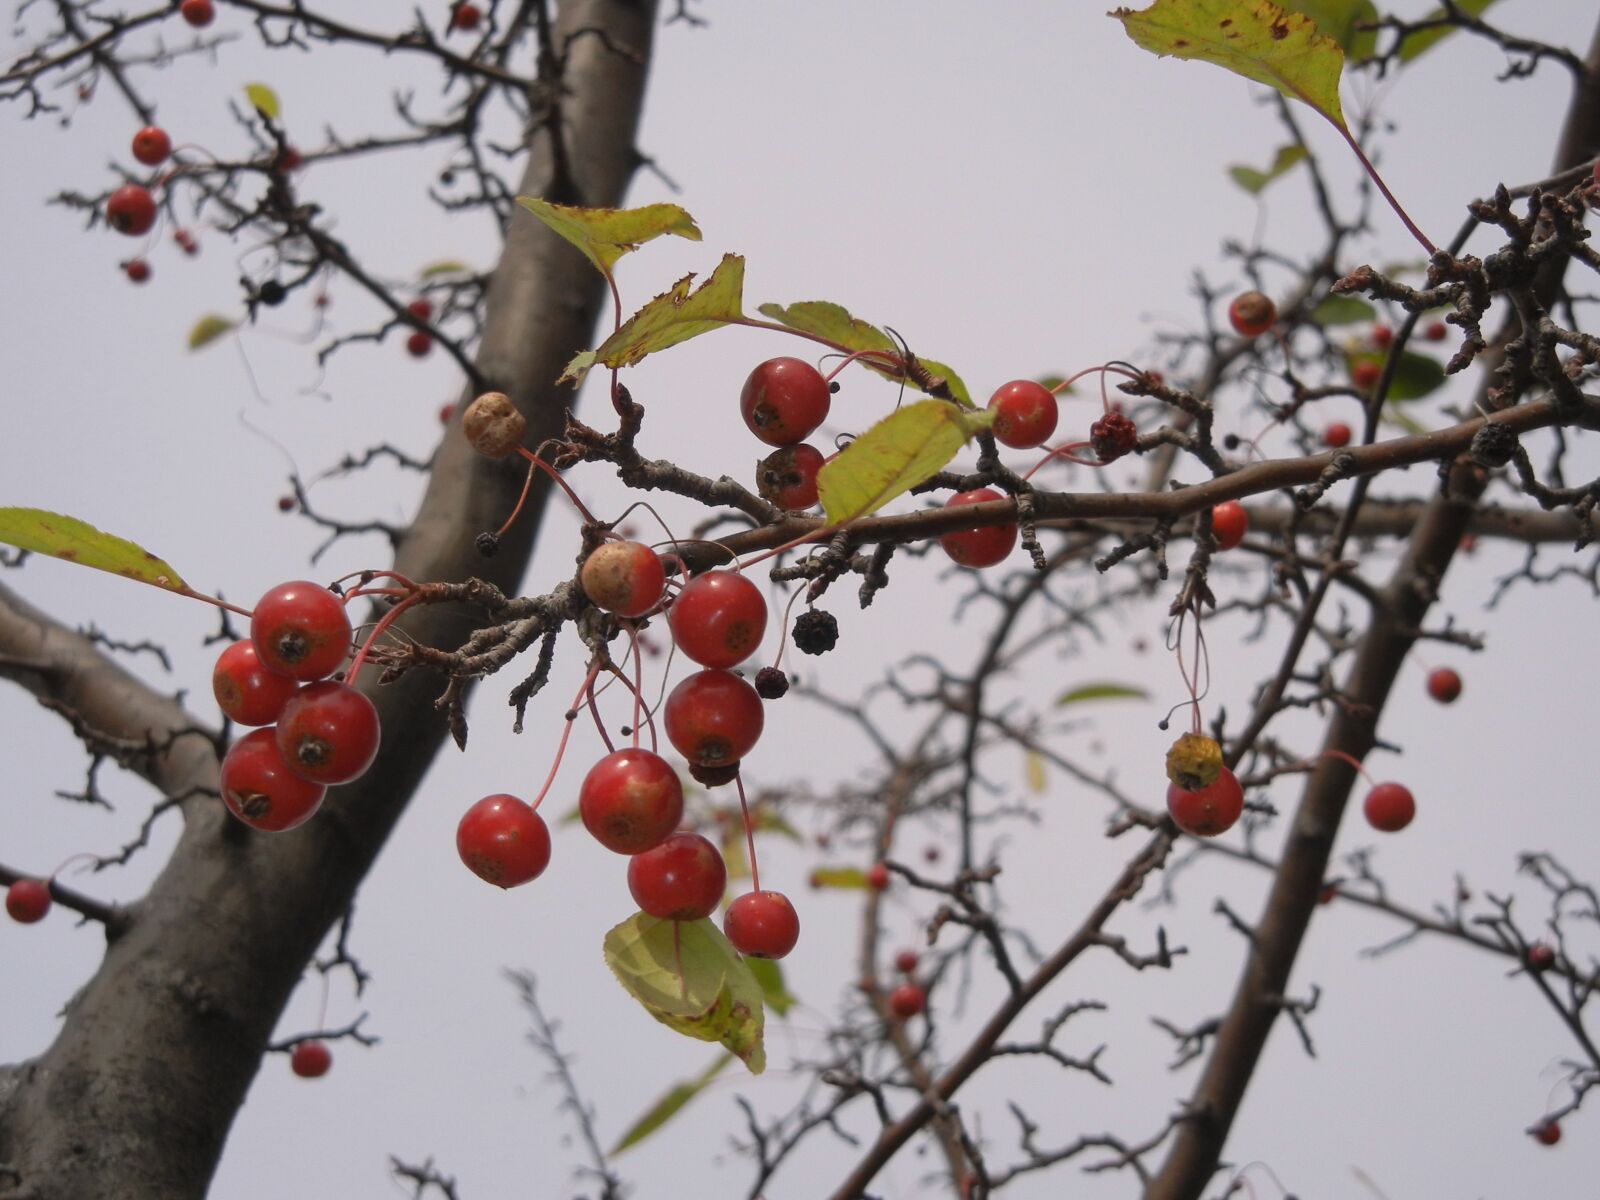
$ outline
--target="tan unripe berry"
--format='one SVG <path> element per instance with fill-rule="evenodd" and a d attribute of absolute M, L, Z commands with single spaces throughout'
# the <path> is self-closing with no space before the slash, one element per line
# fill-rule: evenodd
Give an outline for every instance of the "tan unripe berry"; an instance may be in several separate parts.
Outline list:
<path fill-rule="evenodd" d="M 492 458 L 503 458 L 513 453 L 519 448 L 526 433 L 527 422 L 508 397 L 502 392 L 489 392 L 477 397 L 467 408 L 462 423 L 464 432 L 469 441 L 478 452 Z"/>

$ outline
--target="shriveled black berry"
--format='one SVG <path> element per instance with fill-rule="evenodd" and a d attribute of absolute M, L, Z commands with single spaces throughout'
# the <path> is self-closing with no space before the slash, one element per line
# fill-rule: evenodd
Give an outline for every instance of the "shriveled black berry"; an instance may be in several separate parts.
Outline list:
<path fill-rule="evenodd" d="M 737 761 L 730 763 L 708 766 L 693 762 L 689 763 L 689 770 L 692 777 L 703 786 L 710 788 L 726 785 L 731 782 L 738 776 L 741 764 Z"/>
<path fill-rule="evenodd" d="M 499 549 L 499 539 L 497 535 L 491 532 L 484 532 L 479 534 L 475 540 L 475 548 L 480 555 L 486 558 L 493 557 Z"/>
<path fill-rule="evenodd" d="M 258 286 L 257 295 L 260 302 L 265 305 L 274 307 L 280 305 L 286 297 L 287 292 L 283 284 L 276 280 L 267 280 Z"/>
<path fill-rule="evenodd" d="M 1124 456 L 1135 448 L 1137 441 L 1137 428 L 1129 417 L 1120 412 L 1112 411 L 1106 413 L 1092 424 L 1090 430 L 1091 447 L 1102 463 L 1111 463 Z"/>
<path fill-rule="evenodd" d="M 788 676 L 779 668 L 768 666 L 760 669 L 755 675 L 754 684 L 757 693 L 765 700 L 775 700 L 785 695 L 789 686 Z"/>
<path fill-rule="evenodd" d="M 1473 461 L 1483 467 L 1492 469 L 1505 466 L 1512 458 L 1518 446 L 1518 437 L 1508 426 L 1498 423 L 1485 423 L 1474 435 L 1469 452 Z"/>
<path fill-rule="evenodd" d="M 813 609 L 801 614 L 796 620 L 793 631 L 793 641 L 797 648 L 806 654 L 819 655 L 833 649 L 838 639 L 838 626 L 836 618 L 829 612 Z"/>

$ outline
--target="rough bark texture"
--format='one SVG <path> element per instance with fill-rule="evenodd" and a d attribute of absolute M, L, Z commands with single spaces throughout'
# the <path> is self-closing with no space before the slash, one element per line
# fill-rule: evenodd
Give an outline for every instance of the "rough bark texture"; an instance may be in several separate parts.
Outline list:
<path fill-rule="evenodd" d="M 107 953 L 98 971 L 70 1003 L 57 1040 L 37 1059 L 0 1071 L 0 1199 L 69 1200 L 202 1197 L 280 1012 L 316 947 L 346 908 L 443 739 L 443 722 L 432 706 L 443 682 L 420 672 L 371 694 L 382 716 L 385 748 L 374 768 L 357 784 L 334 790 L 320 816 L 291 837 L 256 834 L 228 817 L 216 795 L 217 747 L 181 708 L 106 660 L 92 646 L 0 588 L 0 652 L 7 676 L 72 710 L 90 727 L 120 738 L 151 739 L 155 748 L 139 768 L 167 796 L 183 796 L 184 829 L 175 852 L 148 894 L 109 924 Z M 653 1 L 587 0 L 563 5 L 555 32 L 555 47 L 571 46 L 559 99 L 560 148 L 544 130 L 535 135 L 520 191 L 590 205 L 618 205 L 638 158 L 634 142 L 656 7 Z M 511 225 L 490 293 L 478 366 L 528 415 L 533 440 L 559 430 L 571 393 L 551 385 L 569 357 L 589 343 L 604 297 L 600 278 L 581 256 L 520 212 Z M 478 459 L 458 434 L 441 446 L 421 510 L 399 549 L 395 569 L 416 580 L 457 580 L 476 575 L 515 588 L 530 556 L 538 510 L 524 518 L 493 560 L 475 554 L 473 534 L 499 525 L 522 485 L 521 468 Z M 463 614 L 430 609 L 407 626 L 413 635 L 436 645 L 452 645 L 467 629 Z M 566 39 L 579 29 L 605 35 Z"/>

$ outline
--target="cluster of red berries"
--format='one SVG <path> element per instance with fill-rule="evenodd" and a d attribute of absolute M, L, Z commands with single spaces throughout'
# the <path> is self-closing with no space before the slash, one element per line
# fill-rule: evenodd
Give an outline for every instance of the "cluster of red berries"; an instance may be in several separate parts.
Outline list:
<path fill-rule="evenodd" d="M 429 354 L 433 345 L 433 336 L 424 330 L 414 330 L 407 338 L 406 347 L 409 354 L 415 358 L 423 358 Z M 425 297 L 418 297 L 407 304 L 407 312 L 419 322 L 429 322 L 433 315 L 433 304 Z"/>
<path fill-rule="evenodd" d="M 907 949 L 898 952 L 895 961 L 896 969 L 907 978 L 890 991 L 887 1002 L 890 1013 L 899 1020 L 906 1020 L 925 1011 L 926 1005 L 926 989 L 914 979 L 919 960 L 915 951 Z"/>
<path fill-rule="evenodd" d="M 777 449 L 757 465 L 757 483 L 761 496 L 787 510 L 805 510 L 818 503 L 817 475 L 826 460 L 821 452 L 804 441 L 826 420 L 831 406 L 832 386 L 812 365 L 794 357 L 777 357 L 759 364 L 748 376 L 741 391 L 740 410 L 747 427 L 761 441 Z"/>
<path fill-rule="evenodd" d="M 350 782 L 365 773 L 376 755 L 380 740 L 379 718 L 370 700 L 347 684 L 326 678 L 344 662 L 351 644 L 351 626 L 342 601 L 330 591 L 311 582 L 295 581 L 268 590 L 253 612 L 250 639 L 232 644 L 220 655 L 213 673 L 213 690 L 220 708 L 236 723 L 257 728 L 233 745 L 222 762 L 220 785 L 225 805 L 237 818 L 256 829 L 275 832 L 294 828 L 309 818 L 321 804 L 328 786 Z"/>

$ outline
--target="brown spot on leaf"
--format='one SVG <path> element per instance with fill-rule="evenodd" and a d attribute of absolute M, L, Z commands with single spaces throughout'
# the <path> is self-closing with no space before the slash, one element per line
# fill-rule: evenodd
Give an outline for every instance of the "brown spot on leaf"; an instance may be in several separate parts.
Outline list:
<path fill-rule="evenodd" d="M 1223 18 L 1219 23 L 1220 27 L 1225 29 L 1233 24 L 1233 18 Z"/>
<path fill-rule="evenodd" d="M 1290 32 L 1286 22 L 1278 21 L 1272 24 L 1269 28 L 1270 34 L 1274 40 L 1281 40 L 1287 37 Z"/>
<path fill-rule="evenodd" d="M 1178 38 L 1174 40 L 1174 47 L 1180 49 L 1189 47 L 1188 39 Z"/>

